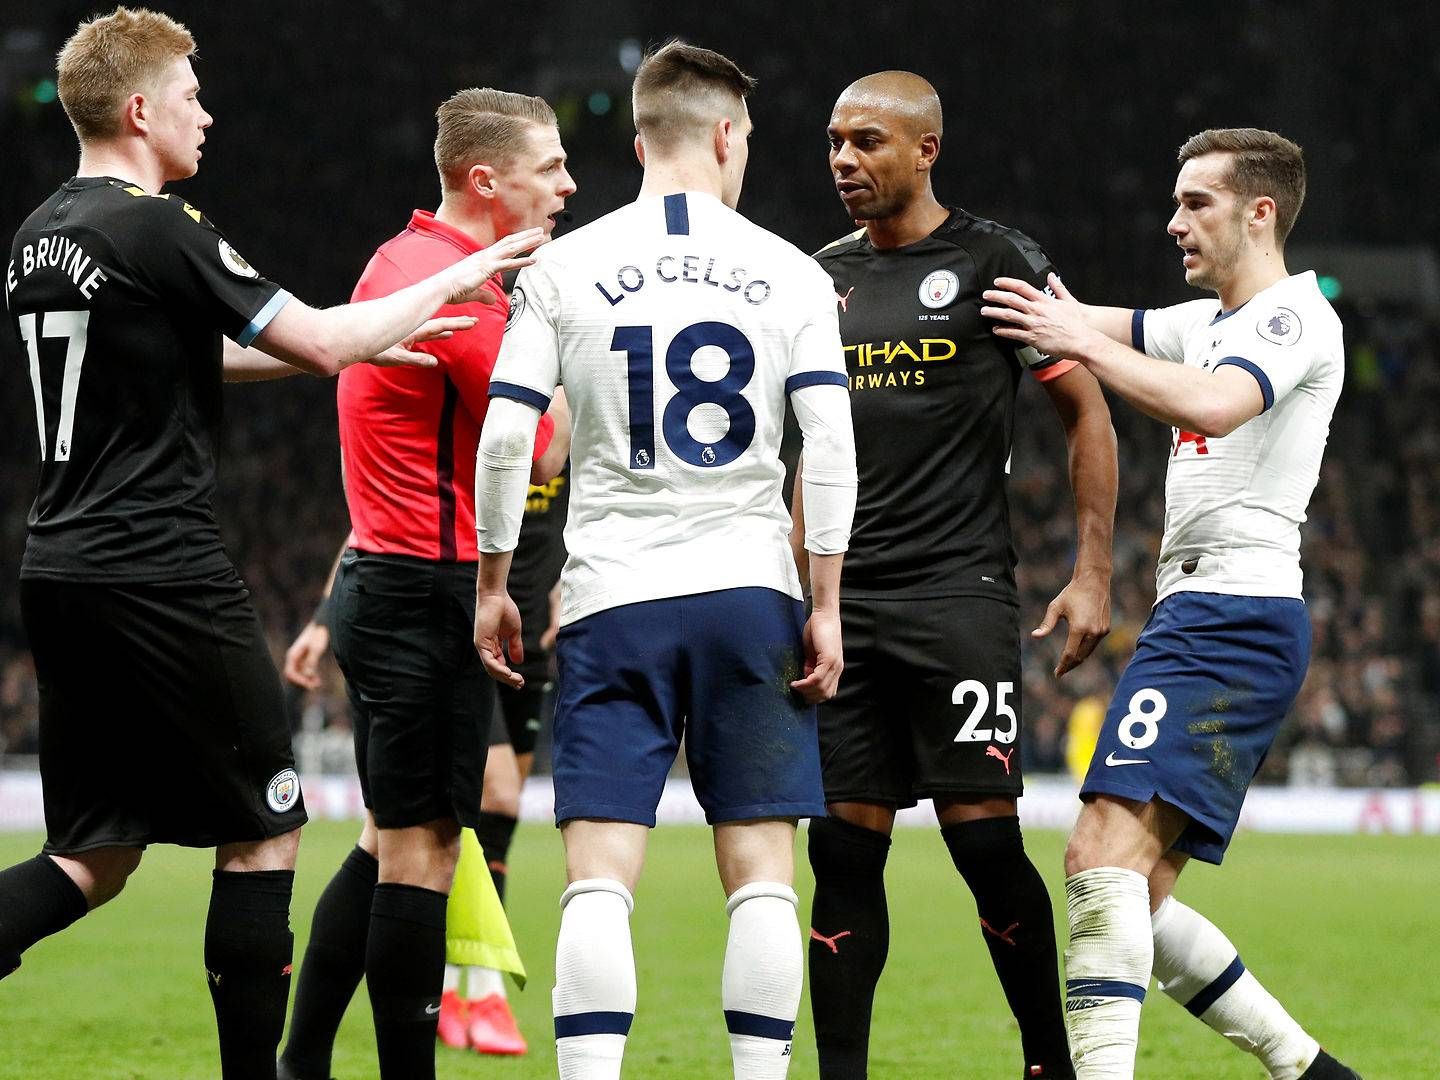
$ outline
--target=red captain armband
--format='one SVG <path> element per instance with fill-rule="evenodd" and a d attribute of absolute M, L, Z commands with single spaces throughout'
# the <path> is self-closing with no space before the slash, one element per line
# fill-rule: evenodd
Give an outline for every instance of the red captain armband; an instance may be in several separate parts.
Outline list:
<path fill-rule="evenodd" d="M 1039 368 L 1029 368 L 1031 375 L 1039 382 L 1043 383 L 1063 375 L 1077 366 L 1075 361 L 1062 359 Z"/>

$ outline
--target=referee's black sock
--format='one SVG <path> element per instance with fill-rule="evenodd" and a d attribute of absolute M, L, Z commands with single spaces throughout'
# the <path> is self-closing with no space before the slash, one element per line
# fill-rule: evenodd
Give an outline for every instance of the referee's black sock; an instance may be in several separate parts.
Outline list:
<path fill-rule="evenodd" d="M 483 850 L 489 871 L 502 904 L 505 898 L 508 853 L 517 825 L 517 818 L 513 816 L 481 811 L 479 821 L 474 831 Z"/>
<path fill-rule="evenodd" d="M 204 960 L 217 1019 L 223 1080 L 254 1080 L 275 1075 L 277 1046 L 283 1029 L 290 984 L 293 938 L 288 920 L 294 873 L 288 870 L 233 872 L 216 870 L 214 876 L 205 933 Z"/>
<path fill-rule="evenodd" d="M 821 1080 L 866 1080 L 869 1034 L 875 988 L 887 958 L 889 939 L 888 913 L 883 874 L 891 842 L 887 835 L 833 818 L 812 818 L 808 828 L 808 852 L 815 879 L 809 949 L 811 1001 Z"/>
<path fill-rule="evenodd" d="M 311 925 L 310 936 L 299 971 L 289 1033 L 282 1060 L 293 1076 L 307 1080 L 328 1080 L 334 1043 L 340 1022 L 364 972 L 371 906 L 378 877 L 378 861 L 358 845 L 350 852 L 319 898 Z"/>
<path fill-rule="evenodd" d="M 382 1080 L 434 1080 L 434 1066 L 436 1034 L 445 963 L 446 894 L 417 886 L 389 882 L 377 884 L 372 905 L 365 968 L 368 990 L 372 1006 Z"/>
<path fill-rule="evenodd" d="M 941 832 L 956 867 L 975 897 L 983 934 L 1008 1003 L 1020 1027 L 1025 1066 L 1047 1080 L 1073 1077 L 1062 1008 L 1052 907 L 1044 882 L 1025 852 L 1018 817 L 1010 816 L 971 821 L 943 827 Z"/>
<path fill-rule="evenodd" d="M 20 966 L 22 953 L 38 941 L 63 930 L 87 913 L 89 905 L 82 891 L 52 859 L 42 854 L 0 872 L 0 980 Z"/>

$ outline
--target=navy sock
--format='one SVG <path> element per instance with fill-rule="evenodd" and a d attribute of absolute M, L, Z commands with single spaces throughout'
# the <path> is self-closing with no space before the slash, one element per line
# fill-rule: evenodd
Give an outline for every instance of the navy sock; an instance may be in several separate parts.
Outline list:
<path fill-rule="evenodd" d="M 381 1080 L 434 1080 L 435 1040 L 445 961 L 446 894 L 416 886 L 396 883 L 379 883 L 374 890 L 365 965 L 365 971 L 375 1024 Z"/>
<path fill-rule="evenodd" d="M 808 829 L 808 852 L 816 883 L 812 908 L 809 954 L 812 1011 L 821 1080 L 863 1080 L 867 1076 L 868 1044 L 875 988 L 888 956 L 889 933 L 888 914 L 883 875 L 891 841 L 887 835 L 833 818 L 811 819 Z"/>
<path fill-rule="evenodd" d="M 231 872 L 214 871 L 204 946 L 204 960 L 218 1027 L 223 1080 L 253 1080 L 275 1076 L 276 1051 L 283 1028 L 290 983 L 293 937 L 289 924 L 289 909 L 295 873 L 287 870 Z"/>
<path fill-rule="evenodd" d="M 318 900 L 298 979 L 288 1038 L 282 1059 L 294 1076 L 328 1080 L 334 1043 L 340 1022 L 364 972 L 371 906 L 378 875 L 378 861 L 357 845 L 348 855 Z"/>
<path fill-rule="evenodd" d="M 42 854 L 0 872 L 0 980 L 20 966 L 22 953 L 38 941 L 65 929 L 88 912 L 88 902 L 80 889 L 51 858 Z"/>
<path fill-rule="evenodd" d="M 956 867 L 975 897 L 983 935 L 1008 1003 L 1020 1027 L 1026 1069 L 1041 1069 L 1035 1076 L 1073 1078 L 1062 1007 L 1052 907 L 1044 882 L 1025 852 L 1018 817 L 1010 816 L 971 821 L 943 827 L 941 832 Z"/>

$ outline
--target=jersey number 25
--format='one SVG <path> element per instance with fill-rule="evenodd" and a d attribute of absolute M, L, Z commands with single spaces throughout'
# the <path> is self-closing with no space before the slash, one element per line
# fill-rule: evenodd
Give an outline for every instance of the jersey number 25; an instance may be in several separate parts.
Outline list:
<path fill-rule="evenodd" d="M 664 443 L 675 456 L 692 465 L 707 468 L 724 466 L 735 460 L 750 446 L 755 434 L 756 416 L 741 392 L 755 374 L 755 352 L 745 335 L 734 325 L 713 321 L 693 323 L 677 333 L 665 351 L 665 370 L 674 391 L 661 414 Z M 630 447 L 629 468 L 649 471 L 655 467 L 655 397 L 654 332 L 651 326 L 623 326 L 615 328 L 611 350 L 627 354 Z M 703 443 L 691 434 L 689 423 L 693 411 L 706 404 L 724 410 L 729 424 L 724 436 Z M 705 347 L 718 347 L 729 357 L 725 375 L 716 381 L 700 379 L 692 366 L 696 352 Z"/>

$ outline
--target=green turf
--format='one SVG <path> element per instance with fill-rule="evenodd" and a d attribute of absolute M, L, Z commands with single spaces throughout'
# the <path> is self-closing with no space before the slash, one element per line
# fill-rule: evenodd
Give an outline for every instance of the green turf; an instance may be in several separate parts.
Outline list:
<path fill-rule="evenodd" d="M 1440 838 L 1246 836 L 1237 841 L 1223 870 L 1195 866 L 1182 882 L 1181 895 L 1228 931 L 1249 966 L 1326 1045 L 1372 1080 L 1440 1075 L 1440 980 L 1434 975 L 1435 914 L 1440 888 Z M 0 984 L 0 1077 L 186 1080 L 217 1076 L 212 1015 L 199 958 L 209 879 L 207 853 L 156 848 L 124 895 L 67 932 L 30 950 L 20 971 Z M 874 1080 L 1018 1077 L 1018 1038 L 988 961 L 970 901 L 934 831 L 901 830 L 889 866 L 893 948 L 876 1009 L 871 1075 Z M 718 995 L 726 923 L 706 830 L 672 826 L 656 830 L 633 922 L 640 990 L 638 1015 L 626 1055 L 626 1080 L 682 1080 L 730 1077 Z M 550 827 L 526 825 L 512 848 L 510 902 L 515 931 L 532 973 L 531 988 L 513 999 L 532 1053 L 520 1060 L 493 1060 L 440 1048 L 438 1076 L 515 1079 L 554 1076 L 548 1001 L 562 872 L 558 836 Z M 1182 1080 L 1264 1077 L 1262 1069 L 1154 990 L 1144 1013 L 1138 1076 Z M 325 823 L 307 828 L 293 908 L 299 961 L 316 895 L 354 838 L 355 826 Z M 341 1029 L 333 1071 L 343 1080 L 376 1076 L 363 990 Z M 1062 835 L 1036 832 L 1028 846 L 1057 897 Z M 792 1078 L 814 1077 L 815 1058 L 806 1003 L 796 1034 Z M 38 836 L 0 835 L 0 867 L 33 854 Z M 808 873 L 799 886 L 807 911 Z"/>

